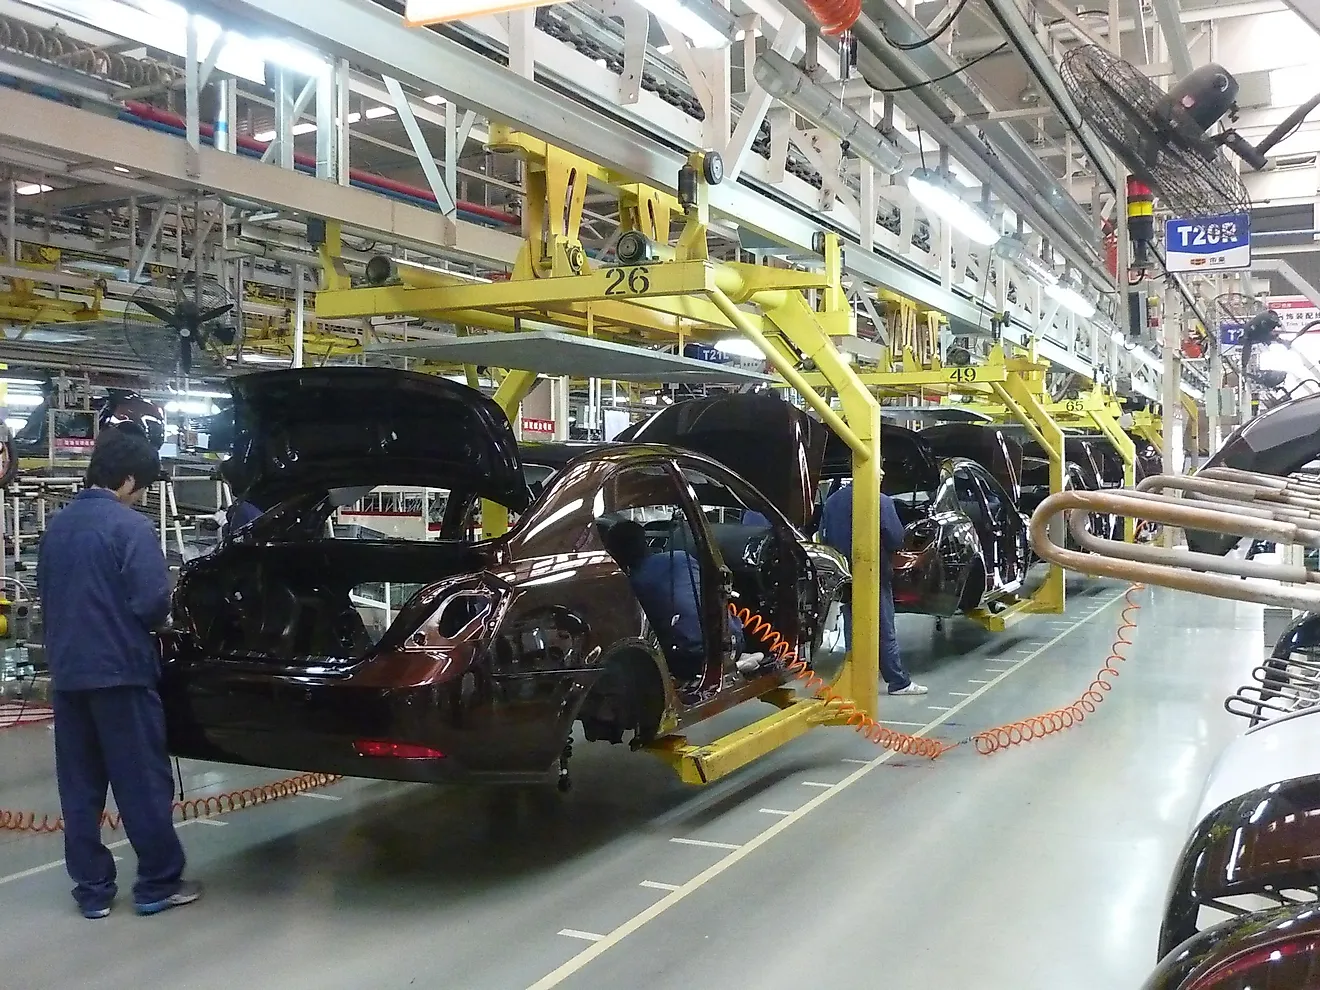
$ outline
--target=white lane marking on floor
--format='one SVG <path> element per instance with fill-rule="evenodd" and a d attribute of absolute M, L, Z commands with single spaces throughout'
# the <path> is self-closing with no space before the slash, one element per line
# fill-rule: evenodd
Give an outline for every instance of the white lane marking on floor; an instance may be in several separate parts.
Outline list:
<path fill-rule="evenodd" d="M 760 808 L 758 813 L 780 816 L 787 816 L 792 814 L 792 812 L 783 810 L 768 808 Z"/>
<path fill-rule="evenodd" d="M 737 844 L 681 837 L 674 837 L 669 840 L 673 843 L 703 847 L 730 850 L 736 850 L 741 847 Z"/>
<path fill-rule="evenodd" d="M 841 762 L 865 765 L 869 763 L 869 760 L 862 759 L 848 758 L 844 758 Z"/>
<path fill-rule="evenodd" d="M 983 685 L 989 683 L 988 681 L 984 680 L 972 679 L 968 679 L 968 683 Z"/>
<path fill-rule="evenodd" d="M 679 885 L 666 883 L 657 881 L 645 880 L 640 882 L 639 886 L 671 892 L 681 889 Z"/>
<path fill-rule="evenodd" d="M 951 691 L 947 692 L 952 696 L 957 697 L 970 697 L 972 693 L 968 692 L 961 692 Z"/>
<path fill-rule="evenodd" d="M 811 781 L 802 781 L 801 785 L 824 789 L 832 788 L 837 785 L 831 783 Z"/>
<path fill-rule="evenodd" d="M 34 867 L 8 875 L 0 877 L 0 885 L 25 878 L 52 869 L 63 866 L 65 862 L 62 857 L 61 859 Z M 105 845 L 107 849 L 121 848 L 129 844 L 130 840 L 126 838 Z M 174 824 L 176 829 L 195 823 L 196 818 Z M 120 857 L 114 857 L 117 861 Z"/>
<path fill-rule="evenodd" d="M 926 707 L 929 709 L 942 712 L 946 712 L 950 711 L 950 706 L 937 706 L 931 705 Z"/>
<path fill-rule="evenodd" d="M 300 792 L 295 796 L 306 798 L 328 801 L 338 801 L 342 800 L 342 796 L 307 792 Z"/>
<path fill-rule="evenodd" d="M 197 824 L 205 825 L 215 827 L 223 827 L 228 825 L 231 823 L 211 818 L 200 818 L 192 820 Z"/>
<path fill-rule="evenodd" d="M 675 890 L 621 924 L 591 946 L 583 950 L 556 969 L 529 986 L 526 990 L 553 990 L 592 961 L 760 848 L 841 791 L 897 755 L 896 751 L 887 750 L 859 768 L 842 781 L 808 801 L 791 815 L 779 820 Z M 1001 672 L 995 679 L 956 705 L 947 713 L 923 726 L 915 735 L 925 736 L 1040 654 L 1052 647 L 1089 620 L 1123 598 L 1121 594 L 1112 598 L 1089 616 L 1079 619 L 1076 623 L 1047 642 L 1034 653 Z"/>
<path fill-rule="evenodd" d="M 1007 665 L 1012 665 L 1018 663 L 1019 661 L 997 658 L 987 658 L 985 662 Z"/>
<path fill-rule="evenodd" d="M 573 938 L 594 942 L 600 942 L 605 936 L 599 934 L 572 929 L 562 929 L 556 934 Z"/>
<path fill-rule="evenodd" d="M 879 721 L 881 725 L 916 727 L 923 727 L 926 723 L 907 721 L 894 720 L 885 718 L 881 718 Z M 871 761 L 859 761 L 866 764 Z"/>

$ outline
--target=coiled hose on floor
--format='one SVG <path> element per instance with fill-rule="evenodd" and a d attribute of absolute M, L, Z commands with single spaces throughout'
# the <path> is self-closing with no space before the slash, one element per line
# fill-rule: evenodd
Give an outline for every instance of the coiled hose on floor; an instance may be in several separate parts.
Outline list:
<path fill-rule="evenodd" d="M 783 663 L 786 671 L 801 681 L 808 692 L 845 716 L 847 723 L 871 742 L 887 750 L 934 759 L 963 745 L 972 745 L 980 755 L 990 755 L 1000 750 L 1037 740 L 1078 725 L 1102 703 L 1120 672 L 1115 664 L 1129 659 L 1122 651 L 1133 644 L 1128 634 L 1136 629 L 1135 614 L 1142 607 L 1132 597 L 1146 586 L 1138 583 L 1130 586 L 1124 594 L 1125 603 L 1109 656 L 1086 690 L 1077 700 L 1065 707 L 981 731 L 963 740 L 947 742 L 901 732 L 886 726 L 859 709 L 853 701 L 838 694 L 798 656 L 796 650 L 759 614 L 730 604 L 729 612 L 742 623 L 745 634 L 760 641 L 768 654 Z"/>
<path fill-rule="evenodd" d="M 341 780 L 342 776 L 316 773 L 306 773 L 270 783 L 197 798 L 174 801 L 172 808 L 174 817 L 180 822 L 238 811 L 323 787 Z M 35 833 L 53 833 L 63 831 L 64 824 L 62 816 L 26 811 L 0 810 L 0 830 Z M 120 814 L 103 812 L 102 824 L 113 830 L 118 830 L 123 826 Z"/>

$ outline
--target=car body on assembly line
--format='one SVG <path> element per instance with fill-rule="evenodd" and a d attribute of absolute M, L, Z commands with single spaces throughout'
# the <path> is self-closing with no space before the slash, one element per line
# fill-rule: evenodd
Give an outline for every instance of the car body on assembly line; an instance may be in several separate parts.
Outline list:
<path fill-rule="evenodd" d="M 1291 990 L 1315 987 L 1320 967 L 1320 760 L 1320 708 L 1312 707 L 1260 723 L 1228 746 L 1208 776 L 1190 834 L 1171 877 L 1157 954 L 1160 961 L 1145 990 Z"/>
<path fill-rule="evenodd" d="M 764 617 L 785 640 L 818 665 L 841 663 L 836 620 L 851 579 L 841 556 L 800 536 L 819 460 L 807 447 L 819 424 L 773 395 L 728 395 L 664 410 L 646 431 L 671 443 L 529 445 L 520 449 L 504 413 L 482 393 L 442 378 L 377 368 L 322 368 L 249 375 L 235 382 L 234 452 L 221 469 L 237 494 L 265 511 L 210 554 L 185 566 L 174 595 L 173 628 L 163 639 L 163 694 L 173 752 L 202 759 L 401 780 L 541 781 L 553 777 L 579 720 L 587 738 L 642 744 L 778 689 L 791 678 L 771 656 L 753 673 L 738 673 L 727 622 L 728 598 Z M 705 665 L 701 676 L 681 685 L 670 675 L 669 657 L 607 545 L 608 530 L 624 520 L 642 525 L 652 552 L 686 551 L 698 561 Z M 449 489 L 440 540 L 331 539 L 326 524 L 337 506 L 352 503 L 379 484 Z M 466 537 L 479 500 L 497 503 L 517 516 L 507 534 L 482 541 Z M 714 456 L 730 446 L 760 454 L 746 465 L 770 491 L 760 491 Z M 388 617 L 378 632 L 369 632 L 362 614 L 375 608 Z"/>
<path fill-rule="evenodd" d="M 976 435 L 976 446 L 950 431 L 933 443 L 920 433 L 885 422 L 880 433 L 883 470 L 882 491 L 891 497 L 905 529 L 904 545 L 893 554 L 895 609 L 943 617 L 997 606 L 1022 586 L 1030 558 L 1026 521 L 1018 511 L 1012 481 L 1015 456 L 1007 441 L 992 429 Z M 832 433 L 825 460 L 822 502 L 851 475 L 851 459 L 845 444 Z M 978 459 L 953 455 L 953 451 L 978 454 Z M 984 429 L 969 425 L 968 430 Z"/>

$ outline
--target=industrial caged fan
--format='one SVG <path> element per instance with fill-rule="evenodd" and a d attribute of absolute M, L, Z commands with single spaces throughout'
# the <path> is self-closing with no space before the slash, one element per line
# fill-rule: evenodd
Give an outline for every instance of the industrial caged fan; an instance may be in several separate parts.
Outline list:
<path fill-rule="evenodd" d="M 1293 131 L 1320 102 L 1320 93 L 1297 108 L 1254 147 L 1231 128 L 1211 136 L 1209 129 L 1226 116 L 1235 117 L 1238 82 L 1224 67 L 1212 63 L 1196 69 L 1165 93 L 1137 67 L 1100 46 L 1087 44 L 1068 51 L 1059 70 L 1069 93 L 1085 120 L 1140 181 L 1149 186 L 1171 211 L 1184 218 L 1247 211 L 1251 204 L 1243 182 L 1220 149 L 1226 146 L 1255 171 L 1267 166 L 1266 154 Z"/>
<path fill-rule="evenodd" d="M 223 374 L 227 357 L 239 342 L 240 332 L 235 305 L 226 290 L 214 279 L 185 277 L 145 284 L 131 296 L 125 306 L 123 322 L 124 342 L 137 358 L 157 373 L 186 377 L 206 377 Z"/>
<path fill-rule="evenodd" d="M 1241 293 L 1225 293 L 1216 297 L 1215 306 L 1228 325 L 1240 328 L 1242 349 L 1236 369 L 1248 379 L 1270 391 L 1282 388 L 1286 379 L 1286 372 L 1260 369 L 1256 360 L 1259 350 L 1276 341 L 1281 322 L 1276 312 L 1266 307 L 1255 298 Z"/>

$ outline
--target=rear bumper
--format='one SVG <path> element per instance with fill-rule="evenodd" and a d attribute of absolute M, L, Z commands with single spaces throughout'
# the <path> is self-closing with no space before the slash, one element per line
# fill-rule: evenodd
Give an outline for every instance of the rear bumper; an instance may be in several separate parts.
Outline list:
<path fill-rule="evenodd" d="M 228 670 L 220 661 L 167 665 L 161 683 L 171 753 L 188 758 L 359 777 L 431 783 L 491 780 L 515 783 L 545 780 L 553 772 L 557 751 L 553 743 L 554 723 L 542 726 L 544 732 L 508 731 L 495 713 L 490 692 L 480 704 L 469 680 L 408 687 L 362 686 L 345 677 L 293 676 Z M 417 759 L 360 756 L 354 747 L 358 740 L 381 740 L 429 747 L 443 753 L 444 757 Z"/>

